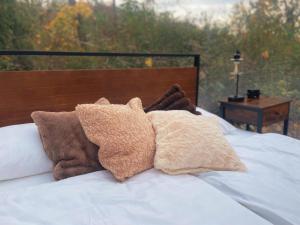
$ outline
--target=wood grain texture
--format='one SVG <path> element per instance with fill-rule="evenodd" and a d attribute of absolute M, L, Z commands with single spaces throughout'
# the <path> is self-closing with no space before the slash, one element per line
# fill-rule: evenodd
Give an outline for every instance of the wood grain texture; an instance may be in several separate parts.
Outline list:
<path fill-rule="evenodd" d="M 291 100 L 286 98 L 280 97 L 276 97 L 262 96 L 258 99 L 252 99 L 246 98 L 244 102 L 229 102 L 227 98 L 220 101 L 221 103 L 225 103 L 227 105 L 231 105 L 236 106 L 253 109 L 264 109 L 268 108 L 281 104 L 289 102 L 291 102 Z"/>
<path fill-rule="evenodd" d="M 289 108 L 291 100 L 289 99 L 278 97 L 272 97 L 262 96 L 258 99 L 247 99 L 243 102 L 230 102 L 226 99 L 220 101 L 221 105 L 224 106 L 224 111 L 226 119 L 235 122 L 250 124 L 254 125 L 258 125 L 259 114 L 260 112 L 262 116 L 261 121 L 263 126 L 269 125 L 289 118 Z"/>
<path fill-rule="evenodd" d="M 250 111 L 246 109 L 234 107 L 225 107 L 225 110 L 226 120 L 233 121 L 231 122 L 245 123 L 250 124 L 257 125 L 257 118 L 258 116 L 257 112 L 253 111 Z"/>
<path fill-rule="evenodd" d="M 33 111 L 39 110 L 46 111 L 72 111 L 77 104 L 84 103 L 92 103 L 101 97 L 106 97 L 113 103 L 123 104 L 133 97 L 141 97 L 144 107 L 152 102 L 168 89 L 172 84 L 177 83 L 181 85 L 187 96 L 191 99 L 193 103 L 196 101 L 196 83 L 197 77 L 195 68 L 152 68 L 150 69 L 132 69 L 110 70 L 87 70 L 65 71 L 42 71 L 0 72 L 0 127 L 8 125 L 32 122 L 30 115 Z"/>
<path fill-rule="evenodd" d="M 285 103 L 271 107 L 264 109 L 263 116 L 263 125 L 269 125 L 283 120 L 288 119 L 289 115 L 289 102 L 288 102 L 286 103 Z"/>

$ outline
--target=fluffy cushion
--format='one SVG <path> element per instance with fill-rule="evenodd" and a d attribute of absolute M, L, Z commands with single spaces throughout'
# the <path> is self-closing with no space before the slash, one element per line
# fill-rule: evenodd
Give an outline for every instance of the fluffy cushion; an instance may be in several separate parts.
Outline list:
<path fill-rule="evenodd" d="M 143 110 L 141 101 L 139 98 L 135 98 L 130 100 L 127 105 L 101 105 L 85 104 L 76 106 L 76 111 L 85 132 L 90 141 L 100 146 L 101 150 L 98 155 L 98 157 L 102 166 L 112 172 L 116 179 L 122 181 L 138 173 L 153 167 L 153 161 L 155 150 L 155 135 L 151 124 Z"/>
<path fill-rule="evenodd" d="M 144 108 L 145 112 L 148 112 L 158 110 L 186 110 L 194 114 L 198 115 L 202 114 L 200 112 L 196 111 L 196 106 L 191 103 L 190 99 L 185 96 L 185 92 L 182 89 L 179 84 L 175 84 L 168 90 L 159 98 L 153 103 L 149 106 Z"/>
<path fill-rule="evenodd" d="M 53 174 L 54 178 L 58 180 L 103 169 L 97 159 L 97 156 L 99 147 L 90 142 L 87 138 L 76 115 L 75 111 L 71 112 L 48 112 L 36 111 L 31 115 L 38 128 L 45 152 L 52 161 L 54 165 Z M 95 103 L 99 104 L 110 104 L 105 98 L 102 98 Z"/>
<path fill-rule="evenodd" d="M 154 167 L 170 174 L 177 174 L 208 171 L 213 170 L 233 170 L 244 171 L 245 167 L 227 141 L 223 135 L 218 125 L 218 121 L 214 118 L 197 116 L 185 111 L 156 111 L 148 113 L 148 115 L 153 124 L 156 134 L 156 153 L 154 163 Z"/>

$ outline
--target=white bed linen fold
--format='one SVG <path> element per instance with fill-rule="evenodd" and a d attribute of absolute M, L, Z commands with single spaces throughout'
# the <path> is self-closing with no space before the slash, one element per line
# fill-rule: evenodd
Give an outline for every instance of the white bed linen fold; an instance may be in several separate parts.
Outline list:
<path fill-rule="evenodd" d="M 17 192 L 18 190 L 22 190 L 25 188 L 36 186 L 42 184 L 48 183 L 50 182 L 54 182 L 54 180 L 52 172 L 48 172 L 50 173 L 45 173 L 37 175 L 30 176 L 21 178 L 12 179 L 10 180 L 0 181 L 0 194 L 12 192 L 13 193 Z"/>
<path fill-rule="evenodd" d="M 196 175 L 216 188 L 264 218 L 276 225 L 300 225 L 300 141 L 289 137 L 277 134 L 258 134 L 237 130 L 226 137 L 249 170 L 245 173 L 231 172 L 227 171 L 211 172 Z"/>
<path fill-rule="evenodd" d="M 107 171 L 100 171 L 63 180 L 29 187 L 14 193 L 0 193 L 0 224 L 7 225 L 36 224 L 83 225 L 87 224 L 126 225 L 142 224 L 183 225 L 197 224 L 214 225 L 265 225 L 270 223 L 263 219 L 196 177 L 191 175 L 169 176 L 153 169 L 136 176 L 123 183 L 117 183 Z"/>

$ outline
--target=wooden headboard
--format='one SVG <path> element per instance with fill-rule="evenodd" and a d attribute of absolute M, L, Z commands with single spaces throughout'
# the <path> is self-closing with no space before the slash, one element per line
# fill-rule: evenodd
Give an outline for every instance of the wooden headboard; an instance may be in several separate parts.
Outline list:
<path fill-rule="evenodd" d="M 92 103 L 103 96 L 109 99 L 113 103 L 126 103 L 130 98 L 138 96 L 142 99 L 144 107 L 156 99 L 174 83 L 180 84 L 185 91 L 187 96 L 196 104 L 197 73 L 196 68 L 152 68 L 150 69 L 126 69 L 106 70 L 44 71 L 0 72 L 0 127 L 3 126 L 23 123 L 32 122 L 30 115 L 33 111 L 39 110 L 46 111 L 72 111 L 78 103 Z"/>

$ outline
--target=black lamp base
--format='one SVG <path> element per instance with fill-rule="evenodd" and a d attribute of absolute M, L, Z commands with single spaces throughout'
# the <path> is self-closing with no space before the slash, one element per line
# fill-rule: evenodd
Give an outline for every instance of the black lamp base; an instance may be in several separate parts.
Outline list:
<path fill-rule="evenodd" d="M 228 99 L 229 102 L 243 102 L 245 99 L 245 97 L 243 96 L 229 96 Z"/>

